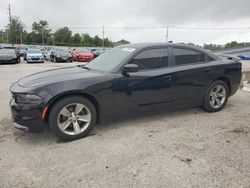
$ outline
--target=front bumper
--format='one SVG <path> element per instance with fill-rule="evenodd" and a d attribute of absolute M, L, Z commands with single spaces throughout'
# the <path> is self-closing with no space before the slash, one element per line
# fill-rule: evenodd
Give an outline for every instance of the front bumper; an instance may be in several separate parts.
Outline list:
<path fill-rule="evenodd" d="M 56 57 L 56 61 L 60 62 L 58 61 L 62 62 L 67 61 L 72 61 L 72 57 Z"/>
<path fill-rule="evenodd" d="M 13 123 L 12 123 L 15 128 L 20 129 L 27 131 L 34 132 L 43 132 L 45 125 L 45 123 L 43 119 L 42 118 L 42 110 L 45 106 L 41 104 L 39 105 L 35 105 L 19 104 L 15 103 L 14 99 L 11 99 L 10 104 L 12 116 Z"/>
<path fill-rule="evenodd" d="M 14 59 L 10 59 L 12 60 L 0 60 L 0 64 L 14 64 L 18 63 L 18 60 Z"/>
<path fill-rule="evenodd" d="M 78 61 L 83 62 L 89 62 L 93 60 L 93 57 L 87 56 L 79 56 L 78 59 Z"/>
<path fill-rule="evenodd" d="M 30 63 L 34 62 L 35 63 L 40 63 L 44 62 L 44 58 L 38 58 L 40 59 L 36 58 L 27 58 L 27 62 Z"/>

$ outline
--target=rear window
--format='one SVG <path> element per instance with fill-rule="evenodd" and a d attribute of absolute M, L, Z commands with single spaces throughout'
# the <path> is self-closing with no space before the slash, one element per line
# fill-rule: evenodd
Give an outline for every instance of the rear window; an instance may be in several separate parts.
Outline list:
<path fill-rule="evenodd" d="M 196 51 L 182 48 L 173 48 L 174 55 L 175 57 L 175 61 L 176 65 L 181 65 L 197 63 L 205 63 L 206 61 L 206 54 L 201 52 Z"/>

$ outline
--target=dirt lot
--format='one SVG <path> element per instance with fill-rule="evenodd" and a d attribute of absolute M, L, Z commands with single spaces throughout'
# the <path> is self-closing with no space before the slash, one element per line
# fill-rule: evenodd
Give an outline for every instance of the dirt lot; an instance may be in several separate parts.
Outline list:
<path fill-rule="evenodd" d="M 23 76 L 43 70 L 70 65 L 65 63 L 59 64 L 50 63 L 29 65 L 22 63 L 18 65 L 0 65 L 0 171 L 0 187 L 250 187 L 250 92 L 238 91 L 236 95 L 230 98 L 227 106 L 219 113 L 207 113 L 198 108 L 173 112 L 169 112 L 142 117 L 121 120 L 97 126 L 89 137 L 71 142 L 64 142 L 60 140 L 47 130 L 44 134 L 38 134 L 24 133 L 12 128 L 10 121 L 10 112 L 8 102 L 10 98 L 8 87 L 15 81 Z"/>

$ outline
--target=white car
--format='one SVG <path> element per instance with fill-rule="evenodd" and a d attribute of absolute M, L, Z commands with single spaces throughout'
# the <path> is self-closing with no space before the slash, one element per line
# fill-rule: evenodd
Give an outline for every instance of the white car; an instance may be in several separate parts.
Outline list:
<path fill-rule="evenodd" d="M 30 49 L 27 51 L 26 60 L 27 58 L 27 63 L 34 63 L 32 62 L 37 63 L 44 63 L 44 56 L 41 50 L 37 49 Z"/>

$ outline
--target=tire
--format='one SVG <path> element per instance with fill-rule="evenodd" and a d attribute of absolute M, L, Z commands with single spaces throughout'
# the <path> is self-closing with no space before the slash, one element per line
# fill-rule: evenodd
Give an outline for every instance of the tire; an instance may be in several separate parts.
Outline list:
<path fill-rule="evenodd" d="M 216 112 L 221 110 L 226 105 L 229 95 L 229 90 L 228 86 L 224 81 L 220 80 L 216 80 L 208 87 L 203 100 L 203 109 L 207 111 L 208 112 Z"/>
<path fill-rule="evenodd" d="M 51 129 L 55 135 L 64 140 L 74 140 L 82 138 L 88 135 L 88 134 L 92 129 L 96 123 L 97 115 L 95 107 L 92 102 L 85 98 L 80 96 L 71 96 L 62 99 L 55 103 L 52 107 L 49 114 L 49 124 L 51 128 Z M 77 106 L 79 106 L 78 110 L 79 109 L 83 108 L 82 109 L 81 111 L 77 110 Z M 80 120 L 80 119 L 84 119 L 85 120 Z M 76 112 L 79 111 L 79 113 Z"/>

